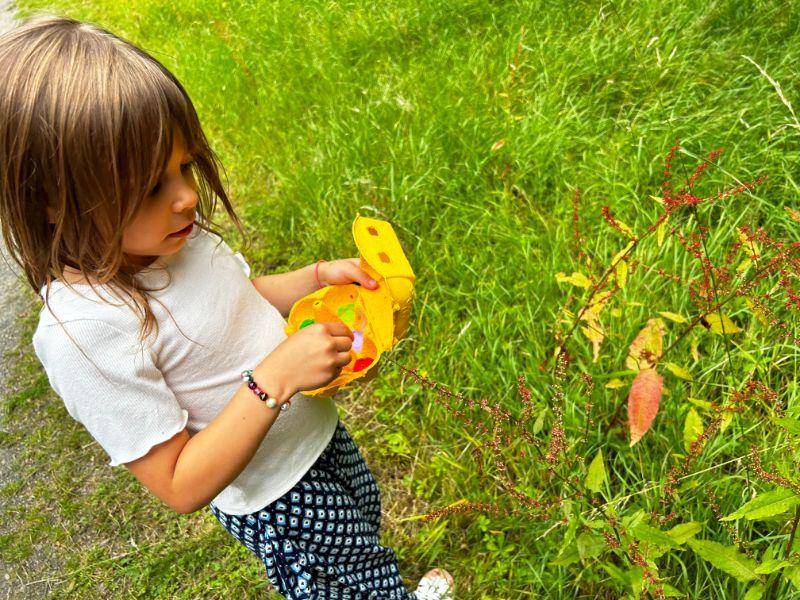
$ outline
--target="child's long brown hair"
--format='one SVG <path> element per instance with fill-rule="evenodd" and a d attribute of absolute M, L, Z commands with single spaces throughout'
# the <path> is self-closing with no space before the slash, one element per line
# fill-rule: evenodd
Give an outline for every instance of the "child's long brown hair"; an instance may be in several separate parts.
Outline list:
<path fill-rule="evenodd" d="M 192 103 L 182 85 L 162 64 L 139 48 L 98 26 L 52 15 L 36 15 L 0 38 L 0 143 L 0 218 L 5 245 L 37 294 L 46 286 L 43 300 L 49 308 L 50 285 L 68 266 L 80 270 L 86 280 L 94 279 L 139 313 L 141 342 L 158 324 L 147 302 L 147 291 L 133 276 L 136 269 L 126 263 L 121 247 L 122 235 L 166 167 L 171 153 L 173 130 L 180 131 L 193 158 L 199 187 L 196 226 L 219 235 L 211 226 L 217 198 L 221 201 L 247 245 L 249 241 L 220 181 L 217 160 L 209 146 Z M 48 206 L 54 222 L 48 219 Z"/>

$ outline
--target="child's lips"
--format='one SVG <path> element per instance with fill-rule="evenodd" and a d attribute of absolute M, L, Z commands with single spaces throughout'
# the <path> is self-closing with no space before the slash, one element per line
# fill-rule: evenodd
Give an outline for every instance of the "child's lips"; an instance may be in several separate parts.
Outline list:
<path fill-rule="evenodd" d="M 191 223 L 182 229 L 173 233 L 169 234 L 170 237 L 172 237 L 188 235 L 192 230 L 194 223 Z"/>

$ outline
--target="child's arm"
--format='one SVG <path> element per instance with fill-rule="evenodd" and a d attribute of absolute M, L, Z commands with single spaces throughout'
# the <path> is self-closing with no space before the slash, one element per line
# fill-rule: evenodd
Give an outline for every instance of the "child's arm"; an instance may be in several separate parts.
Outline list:
<path fill-rule="evenodd" d="M 190 438 L 186 428 L 169 440 L 153 447 L 148 454 L 125 465 L 147 488 L 176 511 L 186 514 L 199 510 L 210 502 L 242 472 L 254 455 L 280 411 L 265 409 L 249 389 L 243 384 L 225 407 L 209 425 Z M 264 386 L 279 403 L 292 396 L 294 392 L 274 370 L 263 362 L 253 369 L 253 378 Z"/>
<path fill-rule="evenodd" d="M 190 438 L 186 428 L 167 441 L 152 447 L 146 456 L 124 464 L 148 489 L 178 512 L 186 514 L 199 510 L 209 503 L 243 471 L 255 454 L 281 410 L 266 407 L 245 384 L 241 384 L 229 402 L 207 426 Z M 289 336 L 253 369 L 253 379 L 281 404 L 300 390 L 314 389 L 331 382 L 350 361 L 350 350 L 354 336 L 344 323 L 317 323 Z M 283 460 L 282 456 L 275 456 L 274 461 Z"/>
<path fill-rule="evenodd" d="M 251 281 L 262 296 L 271 304 L 277 308 L 283 317 L 287 318 L 292 307 L 298 300 L 318 289 L 315 271 L 316 263 L 291 272 L 262 276 Z M 336 284 L 358 283 L 373 290 L 377 285 L 366 272 L 360 269 L 360 258 L 352 258 L 320 262 L 318 269 L 319 281 L 322 286 Z"/>
<path fill-rule="evenodd" d="M 297 270 L 284 273 L 261 276 L 251 281 L 261 295 L 280 312 L 283 317 L 287 318 L 292 307 L 296 301 L 318 289 L 315 274 L 315 265 L 313 264 Z M 323 273 L 323 266 L 320 264 L 320 281 L 324 286 Z"/>

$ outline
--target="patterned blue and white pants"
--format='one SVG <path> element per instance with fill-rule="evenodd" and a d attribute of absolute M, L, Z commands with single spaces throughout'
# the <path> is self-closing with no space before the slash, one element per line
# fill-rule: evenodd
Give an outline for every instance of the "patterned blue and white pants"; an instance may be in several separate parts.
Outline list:
<path fill-rule="evenodd" d="M 332 439 L 315 463 L 296 485 L 282 497 L 260 510 L 247 515 L 229 515 L 210 505 L 211 511 L 228 531 L 264 562 L 267 576 L 275 588 L 289 600 L 415 600 L 402 583 L 394 550 L 379 544 L 381 509 L 380 491 L 373 476 L 358 449 L 340 420 Z"/>

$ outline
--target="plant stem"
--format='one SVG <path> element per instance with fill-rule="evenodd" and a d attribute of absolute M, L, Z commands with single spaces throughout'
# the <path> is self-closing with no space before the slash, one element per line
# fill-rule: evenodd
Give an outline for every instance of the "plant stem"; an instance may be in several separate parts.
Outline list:
<path fill-rule="evenodd" d="M 784 560 L 788 559 L 791 554 L 791 552 L 800 519 L 800 505 L 796 509 L 789 538 L 786 547 L 784 554 Z M 764 597 L 765 600 L 769 600 L 773 598 L 780 581 L 780 573 L 773 573 L 771 582 Z"/>

